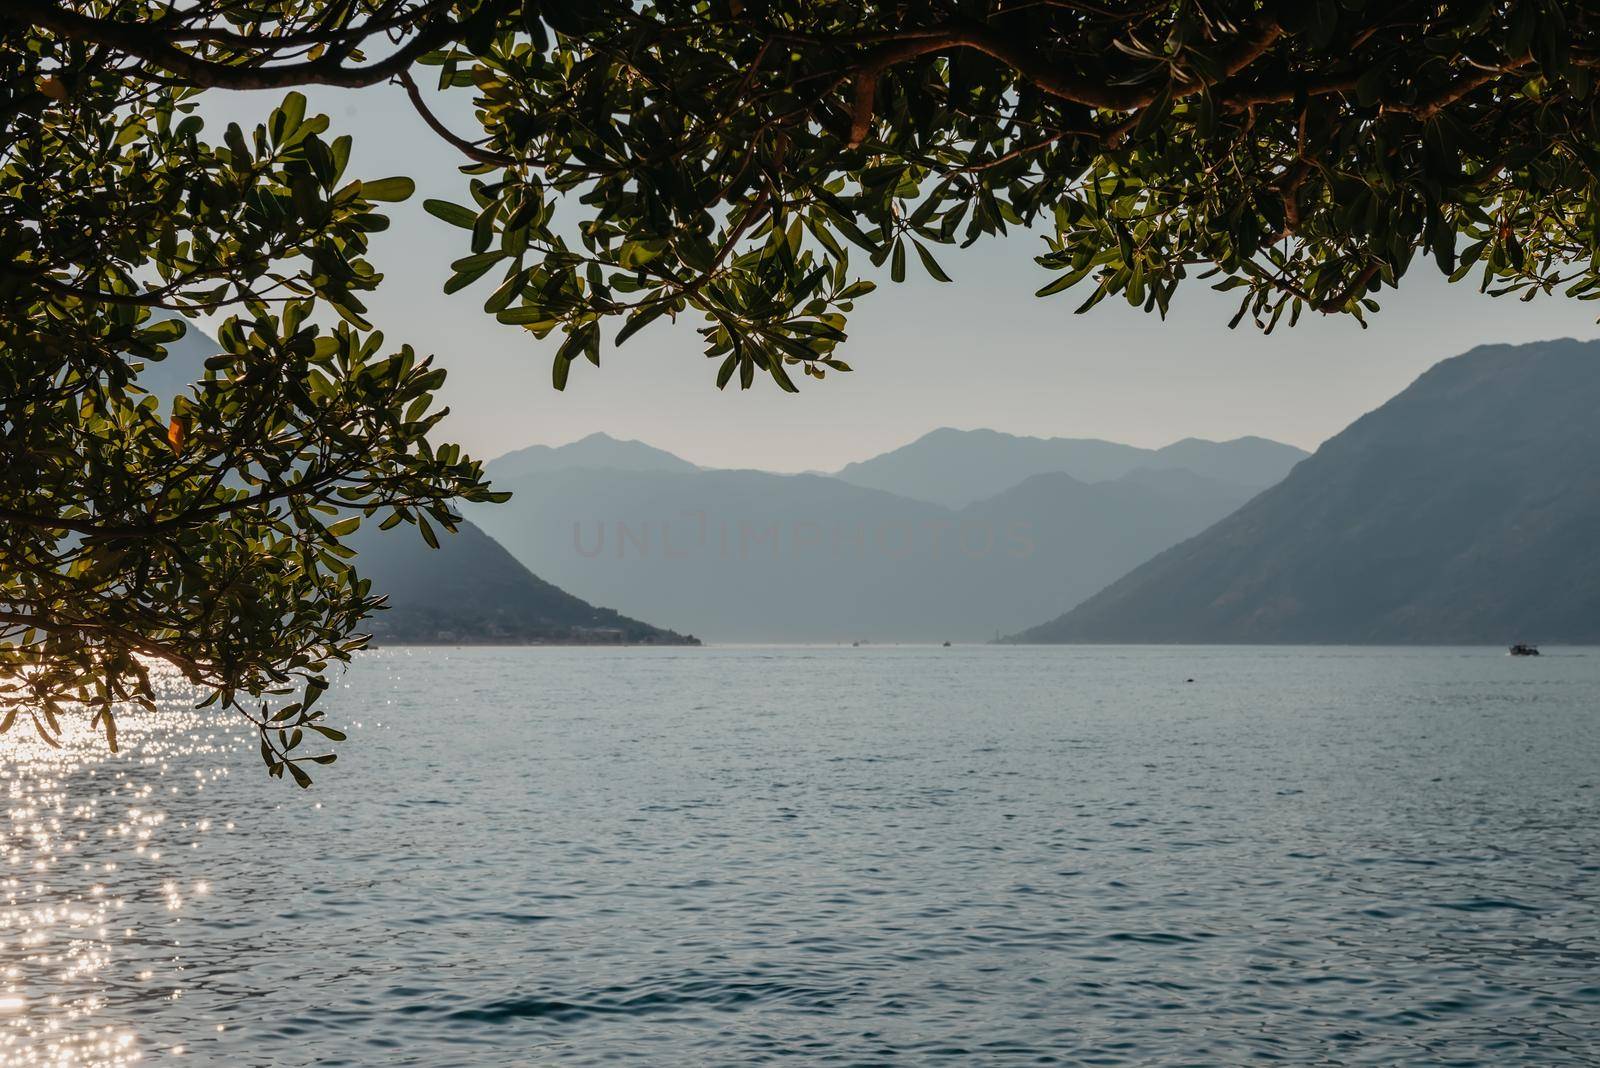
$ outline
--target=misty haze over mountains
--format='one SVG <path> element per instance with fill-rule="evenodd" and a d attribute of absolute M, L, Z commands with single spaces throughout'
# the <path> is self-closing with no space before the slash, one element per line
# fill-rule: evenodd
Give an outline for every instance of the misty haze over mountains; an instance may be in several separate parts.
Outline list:
<path fill-rule="evenodd" d="M 515 492 L 507 505 L 469 508 L 461 533 L 431 551 L 404 525 L 383 533 L 370 521 L 351 538 L 358 569 L 393 606 L 368 622 L 380 642 L 679 641 L 682 631 L 725 640 L 988 640 L 1059 613 L 1154 554 L 1221 518 L 1289 469 L 1304 453 L 1256 438 L 1224 443 L 1185 441 L 1158 451 L 1093 440 L 1034 439 L 987 431 L 945 430 L 831 476 L 703 469 L 662 450 L 598 433 L 561 447 L 531 446 L 500 457 L 488 466 L 497 487 Z M 139 376 L 143 386 L 166 399 L 198 378 L 216 343 L 194 328 Z"/>
<path fill-rule="evenodd" d="M 1312 455 L 1259 437 L 1218 443 L 1188 439 L 1154 450 L 1090 439 L 1021 437 L 992 430 L 940 430 L 829 475 L 706 469 L 644 443 L 596 434 L 561 447 L 531 445 L 487 465 L 496 487 L 515 493 L 505 506 L 470 506 L 463 533 L 432 552 L 406 527 L 382 534 L 370 523 L 355 536 L 357 566 L 396 607 L 371 623 L 385 641 L 680 641 L 682 637 L 640 619 L 722 641 L 894 641 L 1217 642 L 1479 643 L 1600 641 L 1600 573 L 1590 549 L 1600 525 L 1600 343 L 1561 342 L 1484 347 L 1439 364 L 1389 403 L 1358 420 Z M 164 363 L 151 363 L 139 381 L 164 398 L 196 379 L 215 343 L 192 329 Z"/>
<path fill-rule="evenodd" d="M 468 513 L 535 573 L 628 612 L 717 640 L 988 640 L 1077 602 L 1144 559 L 1219 519 L 1286 472 L 1304 453 L 1269 441 L 1185 442 L 1166 450 L 1144 450 L 1109 442 L 1029 439 L 983 431 L 940 430 L 888 455 L 851 466 L 837 476 L 699 469 L 648 446 L 595 435 L 563 447 L 520 450 L 487 465 L 496 487 L 514 493 L 507 505 L 471 508 Z M 1178 456 L 1188 456 L 1209 475 L 1176 465 Z M 902 493 L 856 483 L 861 479 L 901 487 Z"/>

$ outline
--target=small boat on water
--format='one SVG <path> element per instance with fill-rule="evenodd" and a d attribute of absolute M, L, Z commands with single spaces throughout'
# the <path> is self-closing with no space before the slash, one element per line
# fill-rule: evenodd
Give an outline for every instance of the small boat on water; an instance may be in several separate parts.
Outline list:
<path fill-rule="evenodd" d="M 1509 655 L 1514 656 L 1541 656 L 1540 650 L 1535 646 L 1524 643 L 1518 643 L 1509 647 Z"/>

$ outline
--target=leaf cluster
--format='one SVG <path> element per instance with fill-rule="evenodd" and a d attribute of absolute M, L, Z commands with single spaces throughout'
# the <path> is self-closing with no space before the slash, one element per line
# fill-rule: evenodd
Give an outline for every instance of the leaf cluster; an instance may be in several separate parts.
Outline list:
<path fill-rule="evenodd" d="M 369 236 L 387 226 L 383 205 L 411 195 L 410 178 L 363 181 L 346 175 L 350 138 L 325 138 L 329 123 L 293 92 L 253 131 L 229 124 L 213 142 L 194 108 L 195 89 L 161 85 L 95 66 L 90 47 L 68 39 L 7 37 L 0 44 L 0 85 L 39 90 L 0 137 L 0 475 L 0 731 L 26 720 L 55 745 L 66 709 L 81 708 L 115 749 L 119 707 L 155 704 L 154 661 L 169 663 L 212 702 L 235 709 L 256 723 L 270 771 L 309 783 L 303 764 L 334 759 L 297 750 L 304 737 L 341 738 L 310 705 L 327 686 L 327 671 L 365 643 L 358 625 L 383 603 L 354 569 L 344 539 L 363 521 L 415 524 L 429 541 L 456 523 L 455 500 L 493 500 L 476 463 L 429 438 L 444 412 L 433 401 L 445 374 L 404 344 L 392 349 L 365 318 L 362 298 L 381 278 L 366 258 Z M 198 381 L 172 396 L 152 396 L 142 383 L 201 316 L 220 325 Z"/>

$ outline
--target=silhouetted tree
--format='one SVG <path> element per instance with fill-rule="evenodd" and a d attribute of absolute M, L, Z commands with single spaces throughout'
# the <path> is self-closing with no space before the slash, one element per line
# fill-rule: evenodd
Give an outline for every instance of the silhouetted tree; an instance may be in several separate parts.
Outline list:
<path fill-rule="evenodd" d="M 490 499 L 476 465 L 427 440 L 440 373 L 406 349 L 386 350 L 360 300 L 381 278 L 365 259 L 367 235 L 387 225 L 379 205 L 411 195 L 411 180 L 347 178 L 350 139 L 307 110 L 295 87 L 398 84 L 443 143 L 463 156 L 464 196 L 425 207 L 465 232 L 447 292 L 485 280 L 485 311 L 540 338 L 560 332 L 553 381 L 659 318 L 694 313 L 719 384 L 849 369 L 836 356 L 852 303 L 873 288 L 851 272 L 854 250 L 903 279 L 911 261 L 946 282 L 934 250 L 1020 227 L 1044 232 L 1042 295 L 1078 290 L 1083 311 L 1111 295 L 1162 314 L 1185 278 L 1240 292 L 1239 314 L 1269 329 L 1308 310 L 1364 317 L 1421 252 L 1454 279 L 1476 272 L 1487 292 L 1598 294 L 1596 71 L 1600 16 L 1588 5 L 1532 0 L 1446 4 L 1408 0 L 54 0 L 7 0 L 0 10 L 0 441 L 0 643 L 8 724 L 25 714 L 53 737 L 62 700 L 87 700 L 114 744 L 114 703 L 150 696 L 141 656 L 159 657 L 259 722 L 268 765 L 307 781 L 293 754 L 304 728 L 332 733 L 308 707 L 375 599 L 347 565 L 339 539 L 360 516 L 451 527 L 451 499 Z M 165 412 L 134 379 L 199 314 L 224 320 L 206 378 Z M 289 91 L 263 126 L 210 133 L 193 109 L 207 89 Z M 472 94 L 478 129 L 452 129 L 433 104 L 457 90 Z M 245 699 L 298 683 L 308 696 L 275 713 Z"/>

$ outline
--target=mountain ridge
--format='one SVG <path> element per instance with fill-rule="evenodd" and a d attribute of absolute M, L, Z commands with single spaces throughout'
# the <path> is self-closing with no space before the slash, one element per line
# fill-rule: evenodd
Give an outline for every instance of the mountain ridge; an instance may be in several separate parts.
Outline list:
<path fill-rule="evenodd" d="M 834 475 L 844 481 L 956 508 L 975 502 L 1033 475 L 1061 471 L 1086 482 L 1110 481 L 1139 468 L 1185 468 L 1218 480 L 1260 490 L 1280 479 L 1308 454 L 1294 447 L 1252 435 L 1219 442 L 1189 437 L 1154 450 L 1093 438 L 1037 438 L 988 429 L 961 430 L 945 427 L 933 430 L 903 446 L 839 469 Z"/>
<path fill-rule="evenodd" d="M 1517 346 L 1486 344 L 1433 366 L 1393 399 L 1359 418 L 1274 486 L 1219 523 L 1154 557 L 1062 615 L 1012 636 L 1015 641 L 1503 644 L 1519 640 L 1589 644 L 1600 641 L 1600 567 L 1589 562 L 1592 531 L 1600 528 L 1600 475 L 1592 470 L 1600 439 L 1593 414 L 1600 406 L 1600 342 L 1562 339 Z"/>
<path fill-rule="evenodd" d="M 632 614 L 652 619 L 665 611 L 697 634 L 719 640 L 987 640 L 1089 594 L 1153 553 L 1221 517 L 1245 500 L 1252 491 L 1185 472 L 1132 473 L 1121 480 L 1089 484 L 1060 473 L 1043 474 L 958 510 L 825 476 L 711 469 L 688 472 L 610 471 L 573 467 L 496 482 L 514 495 L 504 506 L 471 508 L 468 513 L 532 570 L 570 588 L 580 588 Z"/>
<path fill-rule="evenodd" d="M 536 472 L 577 467 L 645 471 L 698 471 L 697 466 L 671 453 L 637 440 L 615 438 L 601 431 L 563 445 L 553 446 L 537 444 L 510 451 L 485 463 L 485 471 L 492 478 L 514 478 Z"/>

